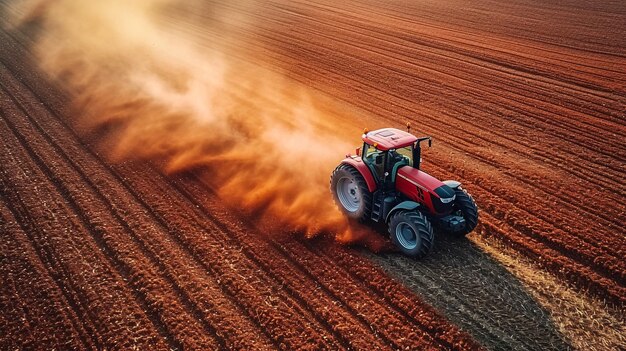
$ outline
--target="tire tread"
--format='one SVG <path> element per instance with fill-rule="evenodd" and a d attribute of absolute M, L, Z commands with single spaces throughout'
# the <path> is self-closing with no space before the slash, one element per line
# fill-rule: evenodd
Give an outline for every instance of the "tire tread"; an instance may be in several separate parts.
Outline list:
<path fill-rule="evenodd" d="M 330 178 L 330 190 L 335 203 L 339 210 L 346 214 L 349 218 L 354 219 L 362 223 L 365 222 L 371 218 L 372 204 L 372 193 L 370 192 L 364 179 L 360 172 L 352 166 L 345 164 L 341 164 L 335 168 Z M 333 185 L 333 181 L 339 172 L 347 172 L 353 177 L 359 188 L 359 190 L 362 195 L 362 201 L 364 204 L 364 209 L 361 213 L 361 215 L 356 218 L 347 213 L 338 198 Z"/>
<path fill-rule="evenodd" d="M 454 234 L 458 236 L 464 236 L 468 234 L 474 230 L 477 225 L 478 221 L 478 209 L 476 204 L 473 198 L 465 189 L 457 188 L 455 191 L 456 198 L 455 202 L 461 211 L 466 222 L 466 226 L 464 230 Z"/>
<path fill-rule="evenodd" d="M 434 234 L 432 225 L 428 219 L 423 214 L 418 211 L 398 211 L 392 215 L 391 219 L 389 222 L 389 233 L 394 243 L 398 246 L 401 246 L 396 242 L 395 235 L 396 235 L 395 230 L 399 220 L 412 223 L 417 230 L 417 233 L 420 238 L 420 247 L 415 249 L 415 253 L 409 253 L 404 250 L 402 251 L 417 259 L 423 258 L 425 256 L 434 248 Z M 400 217 L 405 217 L 401 219 Z"/>

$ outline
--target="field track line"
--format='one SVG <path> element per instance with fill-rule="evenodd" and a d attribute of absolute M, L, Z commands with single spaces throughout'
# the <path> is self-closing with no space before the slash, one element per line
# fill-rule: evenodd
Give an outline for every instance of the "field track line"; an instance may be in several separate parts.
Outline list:
<path fill-rule="evenodd" d="M 38 126 L 40 132 L 48 141 L 66 160 L 81 176 L 86 184 L 89 184 L 99 198 L 106 202 L 110 208 L 117 208 L 106 197 L 92 182 L 86 174 L 78 168 L 78 165 L 70 162 L 70 157 L 66 155 L 60 146 L 56 145 L 54 141 L 45 130 Z M 166 274 L 165 278 L 169 281 L 176 290 L 176 295 L 182 297 L 185 307 L 192 310 L 189 312 L 197 317 L 201 314 L 198 306 L 196 306 L 182 288 L 176 288 L 177 286 L 173 281 L 171 277 Z M 142 241 L 132 234 L 133 232 L 131 228 L 127 226 L 126 221 L 119 217 L 118 213 L 113 213 L 113 214 L 121 224 L 125 226 L 128 232 L 137 244 L 147 241 Z M 147 251 L 145 244 L 142 246 L 145 253 L 163 270 L 163 261 L 157 259 L 158 255 L 155 255 L 154 251 Z M 209 333 L 216 333 L 216 329 L 208 324 L 202 317 L 198 319 L 203 324 Z M 230 295 L 231 301 L 237 305 L 240 303 Z M 224 342 L 217 333 L 213 336 L 216 337 L 218 341 Z M 32 123 L 39 126 L 38 122 L 32 119 Z M 117 181 L 121 181 L 118 175 Z M 104 162 L 99 159 L 100 164 Z M 108 167 L 106 164 L 104 168 Z"/>
<path fill-rule="evenodd" d="M 69 326 L 65 325 L 61 333 L 69 333 L 69 329 L 73 330 L 71 337 L 76 337 L 83 349 L 95 349 L 97 341 L 89 332 L 88 326 L 84 325 L 85 321 L 81 321 L 79 312 L 72 298 L 68 297 L 63 285 L 50 273 L 51 266 L 33 244 L 24 229 L 25 224 L 15 218 L 20 217 L 21 204 L 15 204 L 11 207 L 0 200 L 0 228 L 6 237 L 2 239 L 4 244 L 11 247 L 1 251 L 4 259 L 17 259 L 16 257 L 6 256 L 10 250 L 17 250 L 21 259 L 29 262 L 31 267 L 41 278 L 42 291 L 36 293 L 45 294 L 45 300 L 53 303 L 56 319 L 63 318 Z M 4 183 L 3 176 L 0 176 L 0 198 L 7 201 L 11 198 Z M 30 276 L 21 278 L 31 279 L 31 283 L 26 289 L 37 289 L 34 277 Z M 15 294 L 19 295 L 24 292 L 15 288 Z M 11 270 L 18 273 L 22 276 L 25 271 Z M 6 306 L 5 313 L 10 313 L 10 306 Z M 4 284 L 10 285 L 8 278 Z M 9 340 L 15 345 L 16 340 Z M 43 286 L 49 288 L 44 290 Z"/>
<path fill-rule="evenodd" d="M 22 146 L 28 153 L 30 157 L 47 177 L 58 193 L 62 195 L 68 205 L 76 215 L 78 220 L 92 238 L 94 243 L 102 252 L 106 262 L 119 274 L 121 279 L 127 287 L 126 291 L 132 295 L 134 299 L 145 313 L 147 318 L 154 324 L 155 328 L 169 344 L 170 348 L 181 349 L 180 345 L 175 341 L 172 335 L 168 333 L 166 329 L 140 292 L 132 288 L 128 283 L 131 279 L 128 267 L 122 264 L 110 247 L 104 240 L 102 236 L 103 232 L 91 226 L 90 222 L 85 212 L 74 200 L 72 196 L 72 191 L 69 190 L 63 180 L 49 168 L 13 123 L 10 123 L 6 115 L 3 114 L 3 118 L 11 128 L 13 134 L 20 142 Z M 91 329 L 92 335 L 98 335 L 104 325 L 98 325 L 94 322 L 95 327 Z M 84 300 L 82 310 L 89 315 L 88 301 Z M 3 81 L 0 85 L 4 91 L 8 94 Z M 28 119 L 32 118 L 23 110 L 21 110 Z M 97 348 L 105 346 L 101 340 Z M 13 103 L 20 104 L 15 99 Z M 57 266 L 56 271 L 62 266 Z M 91 319 L 96 318 L 92 315 Z M 8 95 L 13 99 L 12 95 Z M 22 108 L 19 104 L 18 108 Z"/>

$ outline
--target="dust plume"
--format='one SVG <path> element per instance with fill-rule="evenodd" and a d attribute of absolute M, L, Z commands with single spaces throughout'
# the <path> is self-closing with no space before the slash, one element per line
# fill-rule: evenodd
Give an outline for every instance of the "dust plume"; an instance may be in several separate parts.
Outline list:
<path fill-rule="evenodd" d="M 367 234 L 350 228 L 332 202 L 328 187 L 330 173 L 351 145 L 343 140 L 357 140 L 359 133 L 356 129 L 347 131 L 348 138 L 335 131 L 336 118 L 321 113 L 304 87 L 297 86 L 275 73 L 255 65 L 233 33 L 229 31 L 230 25 L 247 22 L 227 7 L 186 1 L 185 6 L 204 6 L 216 23 L 203 23 L 202 34 L 212 39 L 201 42 L 189 34 L 196 28 L 176 15 L 180 3 L 170 0 L 112 0 L 104 1 L 57 0 L 53 1 L 23 1 L 15 10 L 21 21 L 36 21 L 41 28 L 34 50 L 43 70 L 66 88 L 74 96 L 75 122 L 78 129 L 89 135 L 97 134 L 100 146 L 113 161 L 140 159 L 155 161 L 168 173 L 196 170 L 228 203 L 277 226 L 306 233 L 309 237 L 321 232 L 336 233 L 338 240 L 345 242 L 363 240 Z M 228 5 L 254 6 L 251 2 L 239 0 Z"/>

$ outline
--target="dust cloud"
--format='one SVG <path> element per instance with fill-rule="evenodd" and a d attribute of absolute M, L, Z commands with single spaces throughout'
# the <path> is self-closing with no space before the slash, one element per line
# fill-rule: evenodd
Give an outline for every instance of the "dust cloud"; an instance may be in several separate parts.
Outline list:
<path fill-rule="evenodd" d="M 135 159 L 155 161 L 168 174 L 194 170 L 231 206 L 235 206 L 267 223 L 272 223 L 278 228 L 296 231 L 311 236 L 322 232 L 333 233 L 340 242 L 368 241 L 369 231 L 351 228 L 332 202 L 328 187 L 330 173 L 345 153 L 351 149 L 359 134 L 355 128 L 348 139 L 334 131 L 334 118 L 319 111 L 305 88 L 293 84 L 279 75 L 233 55 L 233 47 L 240 45 L 224 21 L 214 27 L 209 22 L 201 28 L 216 39 L 209 46 L 186 34 L 186 22 L 178 20 L 176 28 L 185 30 L 169 30 L 162 19 L 163 13 L 175 9 L 178 3 L 170 0 L 111 0 L 105 1 L 58 0 L 54 1 L 22 1 L 18 21 L 37 22 L 41 28 L 34 50 L 43 70 L 67 89 L 73 97 L 74 122 L 78 130 L 90 135 L 97 135 L 99 148 L 114 162 Z M 229 14 L 222 8 L 213 10 L 213 14 L 236 22 L 238 14 Z M 229 50 L 222 49 L 227 43 Z"/>

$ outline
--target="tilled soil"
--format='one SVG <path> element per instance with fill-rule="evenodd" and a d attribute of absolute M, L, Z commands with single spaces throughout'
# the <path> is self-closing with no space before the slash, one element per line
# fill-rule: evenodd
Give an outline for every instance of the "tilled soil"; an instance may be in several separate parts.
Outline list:
<path fill-rule="evenodd" d="M 325 256 L 320 256 L 298 242 L 278 243 L 242 224 L 224 206 L 209 188 L 195 180 L 174 180 L 165 178 L 146 164 L 110 165 L 83 144 L 61 116 L 63 98 L 41 84 L 24 58 L 14 52 L 3 56 L 0 71 L 2 78 L 1 132 L 3 136 L 2 173 L 3 232 L 6 237 L 3 265 L 6 280 L 3 308 L 7 313 L 3 326 L 3 347 L 67 348 L 220 349 L 470 349 L 480 347 L 467 333 L 461 331 L 397 282 L 388 279 L 385 284 L 368 285 Z M 408 292 L 401 300 L 382 299 L 388 289 Z M 386 274 L 369 264 L 372 279 Z M 33 284 L 27 284 L 23 272 L 33 275 Z M 40 286 L 43 296 L 30 303 Z M 16 41 L 12 43 L 19 54 L 26 54 Z M 13 267 L 21 261 L 26 268 Z M 2 39 L 14 40 L 5 33 Z"/>
<path fill-rule="evenodd" d="M 471 7 L 426 1 L 410 4 L 400 1 L 376 2 L 297 2 L 265 1 L 264 11 L 247 12 L 254 26 L 243 27 L 241 36 L 249 38 L 247 47 L 256 47 L 264 54 L 255 56 L 267 64 L 288 71 L 290 77 L 364 109 L 365 116 L 354 116 L 354 121 L 371 129 L 390 125 L 403 126 L 410 120 L 419 133 L 435 136 L 435 147 L 424 154 L 426 171 L 441 178 L 460 180 L 480 204 L 481 214 L 480 234 L 502 240 L 568 282 L 617 306 L 623 306 L 626 298 L 626 238 L 621 220 L 626 212 L 624 178 L 626 155 L 626 42 L 624 32 L 626 9 L 617 2 L 604 4 L 604 8 L 577 0 L 560 5 L 529 1 L 503 5 L 481 0 Z M 199 28 L 195 34 L 206 40 L 218 40 Z M 204 19 L 202 10 L 196 9 L 190 18 Z M 520 23 L 541 18 L 528 27 Z M 604 22 L 588 30 L 593 21 Z M 246 7 L 237 7 L 237 11 L 246 12 Z"/>
<path fill-rule="evenodd" d="M 5 30 L 0 33 L 0 224 L 1 232 L 0 348 L 51 349 L 368 349 L 569 349 L 548 315 L 513 276 L 471 242 L 440 238 L 432 255 L 419 263 L 392 253 L 370 254 L 321 239 L 308 240 L 288 235 L 265 235 L 264 229 L 222 203 L 212 188 L 193 174 L 167 178 L 149 163 L 110 164 L 74 132 L 68 118 L 68 97 L 41 75 L 28 49 L 31 34 Z M 589 18 L 604 19 L 608 25 L 625 21 L 626 10 L 617 3 L 602 8 L 576 0 L 562 6 L 522 0 L 486 13 L 496 2 L 479 1 L 470 10 L 434 2 L 338 2 L 265 1 L 255 27 L 242 27 L 252 50 L 262 50 L 261 63 L 283 70 L 295 80 L 352 103 L 368 114 L 353 121 L 372 128 L 412 121 L 420 133 L 433 134 L 436 147 L 424 154 L 426 170 L 438 177 L 459 179 L 475 197 L 481 209 L 481 222 L 476 234 L 504 242 L 574 287 L 619 307 L 626 298 L 624 254 L 626 243 L 621 223 L 626 210 L 624 200 L 626 43 L 610 30 L 577 30 Z M 181 10 L 192 21 L 202 22 L 202 6 Z M 525 19 L 536 24 L 521 30 Z M 197 37 L 206 35 L 199 26 Z"/>

